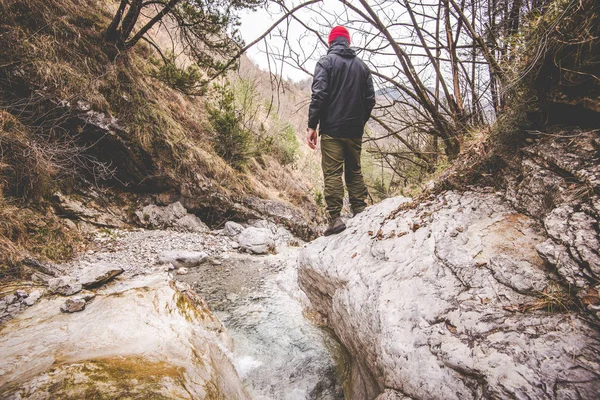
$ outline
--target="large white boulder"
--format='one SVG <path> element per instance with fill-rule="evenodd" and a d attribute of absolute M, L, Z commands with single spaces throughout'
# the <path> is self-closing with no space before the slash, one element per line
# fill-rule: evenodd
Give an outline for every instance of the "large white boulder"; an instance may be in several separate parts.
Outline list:
<path fill-rule="evenodd" d="M 600 333 L 572 310 L 565 309 L 572 295 L 546 267 L 535 248 L 546 240 L 541 226 L 528 217 L 515 211 L 496 194 L 467 192 L 463 194 L 449 192 L 416 205 L 409 205 L 405 198 L 391 198 L 368 209 L 347 223 L 348 229 L 337 235 L 319 238 L 302 250 L 299 259 L 299 282 L 315 309 L 324 315 L 329 325 L 352 354 L 352 399 L 392 399 L 409 397 L 415 399 L 479 399 L 484 398 L 595 399 L 600 391 Z"/>
<path fill-rule="evenodd" d="M 212 314 L 203 300 L 162 275 L 146 275 L 133 280 L 120 282 L 98 292 L 93 302 L 87 304 L 83 310 L 73 314 L 63 313 L 59 310 L 64 298 L 45 298 L 2 326 L 0 337 L 0 398 L 5 399 L 109 398 L 232 399 L 249 399 L 229 358 L 231 342 L 219 320 Z"/>

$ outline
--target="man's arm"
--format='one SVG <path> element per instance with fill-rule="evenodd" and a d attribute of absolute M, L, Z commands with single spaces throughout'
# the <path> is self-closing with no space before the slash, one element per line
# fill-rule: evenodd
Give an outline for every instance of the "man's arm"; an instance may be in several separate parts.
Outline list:
<path fill-rule="evenodd" d="M 376 102 L 375 100 L 375 96 L 373 82 L 371 72 L 367 70 L 368 73 L 366 85 L 367 84 L 366 96 L 365 107 L 365 119 L 364 123 L 366 124 L 370 118 L 371 114 Z"/>
<path fill-rule="evenodd" d="M 320 118 L 321 110 L 329 95 L 328 88 L 328 79 L 327 72 L 320 60 L 316 65 L 313 77 L 311 102 L 309 108 L 308 128 L 311 129 L 316 130 Z"/>

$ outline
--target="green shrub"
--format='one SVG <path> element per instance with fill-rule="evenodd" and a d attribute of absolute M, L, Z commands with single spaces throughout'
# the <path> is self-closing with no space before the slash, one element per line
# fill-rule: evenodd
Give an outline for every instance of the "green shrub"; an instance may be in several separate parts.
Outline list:
<path fill-rule="evenodd" d="M 222 86 L 215 85 L 215 92 L 217 96 L 216 106 L 212 105 L 208 106 L 209 121 L 213 128 L 214 132 L 212 140 L 216 153 L 235 168 L 240 169 L 245 166 L 251 154 L 251 145 L 252 141 L 251 134 L 242 128 L 240 122 L 240 115 L 236 112 L 234 94 L 228 83 Z"/>
<path fill-rule="evenodd" d="M 203 78 L 200 69 L 194 64 L 184 67 L 178 67 L 174 59 L 169 58 L 163 60 L 154 76 L 169 86 L 187 95 L 202 95 L 206 92 L 207 80 Z"/>
<path fill-rule="evenodd" d="M 297 153 L 299 146 L 294 127 L 288 123 L 284 123 L 277 133 L 277 136 L 273 143 L 275 150 L 275 154 L 277 158 L 282 165 L 287 165 L 292 164 L 296 161 Z"/>

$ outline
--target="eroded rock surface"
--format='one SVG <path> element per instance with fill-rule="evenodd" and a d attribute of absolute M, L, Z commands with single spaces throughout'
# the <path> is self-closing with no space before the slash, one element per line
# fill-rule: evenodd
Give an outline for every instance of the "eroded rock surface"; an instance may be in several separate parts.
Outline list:
<path fill-rule="evenodd" d="M 562 281 L 569 286 L 578 299 L 580 306 L 586 308 L 600 322 L 600 242 L 599 238 L 600 204 L 600 138 L 597 131 L 583 131 L 579 129 L 564 131 L 559 130 L 548 133 L 541 133 L 534 143 L 524 148 L 516 170 L 505 176 L 507 190 L 506 196 L 513 206 L 542 222 L 549 238 L 538 245 L 537 249 L 541 257 L 556 270 Z"/>
<path fill-rule="evenodd" d="M 0 352 L 2 359 L 0 366 L 0 395 L 3 399 L 44 398 L 111 398 L 244 399 L 248 397 L 226 353 L 231 343 L 222 325 L 210 312 L 204 301 L 185 287 L 167 279 L 166 274 L 151 274 L 110 286 L 98 292 L 95 299 L 81 311 L 73 314 L 60 313 L 59 308 L 64 299 L 59 297 L 44 299 L 4 325 L 0 331 Z"/>
<path fill-rule="evenodd" d="M 415 399 L 543 398 L 554 399 L 595 399 L 600 391 L 600 333 L 575 310 L 566 308 L 574 301 L 560 275 L 554 275 L 537 252 L 547 239 L 544 227 L 533 219 L 516 211 L 497 194 L 467 192 L 463 194 L 449 192 L 417 205 L 406 204 L 407 199 L 393 198 L 371 207 L 349 222 L 346 231 L 328 238 L 319 238 L 302 250 L 299 259 L 299 282 L 315 309 L 324 315 L 332 328 L 354 357 L 352 399 L 391 399 L 409 397 Z"/>

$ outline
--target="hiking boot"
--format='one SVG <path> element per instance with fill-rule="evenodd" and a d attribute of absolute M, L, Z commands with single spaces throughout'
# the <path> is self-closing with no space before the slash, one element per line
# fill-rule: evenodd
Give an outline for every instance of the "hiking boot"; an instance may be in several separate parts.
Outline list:
<path fill-rule="evenodd" d="M 328 226 L 324 233 L 324 236 L 328 236 L 334 234 L 336 234 L 346 229 L 346 226 L 344 222 L 340 216 L 334 218 L 330 221 Z"/>
<path fill-rule="evenodd" d="M 362 207 L 364 208 L 360 208 L 355 210 L 353 208 L 353 217 L 363 212 L 366 208 L 367 207 Z"/>

